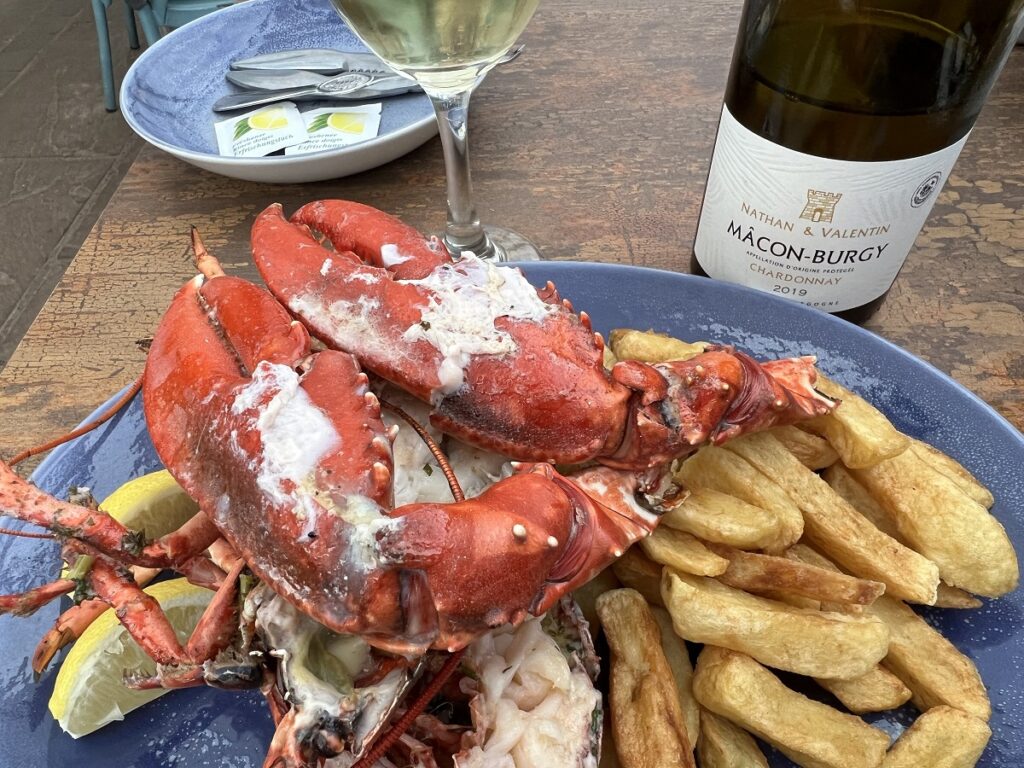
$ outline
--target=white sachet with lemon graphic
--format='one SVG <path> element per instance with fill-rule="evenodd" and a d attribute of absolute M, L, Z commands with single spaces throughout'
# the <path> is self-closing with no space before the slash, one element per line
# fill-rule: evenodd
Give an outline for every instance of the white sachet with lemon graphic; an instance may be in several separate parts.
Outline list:
<path fill-rule="evenodd" d="M 306 128 L 303 119 L 295 105 L 290 102 L 283 102 L 272 106 L 263 107 L 248 113 L 215 123 L 215 129 L 220 155 L 238 157 L 260 157 L 306 141 Z"/>
<path fill-rule="evenodd" d="M 308 139 L 302 143 L 285 148 L 285 155 L 295 155 L 328 150 L 357 143 L 377 136 L 379 129 L 382 105 L 377 103 L 367 105 L 321 108 L 304 112 L 301 116 L 305 123 Z"/>

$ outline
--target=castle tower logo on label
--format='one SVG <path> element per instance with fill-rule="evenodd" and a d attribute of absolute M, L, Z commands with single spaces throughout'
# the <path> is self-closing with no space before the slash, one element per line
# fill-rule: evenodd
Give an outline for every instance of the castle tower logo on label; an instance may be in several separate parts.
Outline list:
<path fill-rule="evenodd" d="M 807 202 L 799 217 L 814 222 L 832 222 L 836 205 L 842 197 L 842 193 L 832 193 L 810 189 L 807 189 Z"/>

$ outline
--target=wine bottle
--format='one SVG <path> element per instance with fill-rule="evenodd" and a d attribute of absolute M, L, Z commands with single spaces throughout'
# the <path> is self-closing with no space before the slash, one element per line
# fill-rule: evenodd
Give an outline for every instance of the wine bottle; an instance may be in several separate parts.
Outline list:
<path fill-rule="evenodd" d="M 1024 25 L 1023 0 L 748 0 L 745 2 L 691 261 L 694 272 L 768 291 L 860 322 L 874 312 L 884 299 L 951 170 L 992 85 Z"/>

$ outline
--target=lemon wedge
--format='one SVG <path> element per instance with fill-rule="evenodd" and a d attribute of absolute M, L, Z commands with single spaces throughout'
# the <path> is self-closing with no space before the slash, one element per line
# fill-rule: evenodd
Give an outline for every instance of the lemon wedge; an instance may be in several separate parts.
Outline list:
<path fill-rule="evenodd" d="M 365 127 L 366 117 L 365 115 L 354 113 L 336 112 L 329 115 L 327 123 L 332 129 L 339 132 L 357 134 L 362 133 Z"/>
<path fill-rule="evenodd" d="M 122 682 L 124 672 L 138 670 L 154 674 L 157 666 L 142 650 L 118 621 L 113 611 L 107 611 L 86 630 L 75 644 L 60 668 L 49 704 L 49 710 L 65 732 L 75 738 L 86 735 L 111 722 L 124 719 L 124 715 L 168 692 L 164 689 L 139 691 L 128 688 Z M 189 584 L 183 577 L 148 587 L 145 592 L 157 599 L 182 642 L 186 640 L 213 596 L 214 592 Z"/>
<path fill-rule="evenodd" d="M 279 107 L 275 107 L 263 110 L 253 115 L 248 118 L 249 123 L 252 128 L 262 130 L 274 130 L 288 126 L 288 120 L 283 108 Z"/>
<path fill-rule="evenodd" d="M 188 496 L 167 470 L 160 470 L 129 481 L 118 488 L 100 504 L 101 509 L 127 527 L 143 533 L 147 540 L 159 537 L 177 529 L 198 511 L 198 504 Z"/>

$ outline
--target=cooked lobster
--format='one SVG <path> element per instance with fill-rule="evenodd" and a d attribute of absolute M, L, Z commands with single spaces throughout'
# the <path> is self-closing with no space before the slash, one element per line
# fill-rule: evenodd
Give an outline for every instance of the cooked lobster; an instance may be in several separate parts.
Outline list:
<path fill-rule="evenodd" d="M 293 607 L 335 633 L 355 634 L 380 651 L 412 658 L 431 649 L 457 651 L 493 628 L 542 614 L 657 526 L 659 511 L 680 498 L 666 471 L 671 462 L 704 444 L 826 413 L 835 404 L 815 390 L 813 359 L 799 358 L 760 363 L 729 347 L 714 347 L 690 360 L 651 365 L 629 360 L 604 368 L 602 340 L 550 283 L 536 291 L 517 270 L 449 255 L 440 244 L 376 209 L 340 200 L 305 205 L 288 221 L 277 204 L 258 215 L 252 231 L 253 258 L 271 293 L 224 272 L 197 240 L 198 275 L 179 290 L 154 335 L 142 386 L 148 428 L 160 458 L 203 510 L 186 529 L 150 543 L 99 512 L 52 499 L 0 467 L 0 512 L 49 528 L 66 542 L 66 556 L 96 558 L 84 581 L 88 591 L 116 607 L 126 627 L 165 669 L 153 684 L 223 683 L 206 664 L 230 647 L 238 624 L 236 577 L 244 567 Z M 430 405 L 430 422 L 450 435 L 524 462 L 473 499 L 393 506 L 392 430 L 383 423 L 375 381 L 386 381 Z M 192 640 L 184 648 L 124 567 L 174 568 L 220 591 Z M 296 730 L 290 717 L 289 743 L 272 751 L 299 766 L 344 748 L 346 733 L 332 739 Z M 3 610 L 26 612 L 75 586 L 61 579 L 31 593 L 0 598 Z M 219 539 L 220 568 L 203 555 Z"/>

